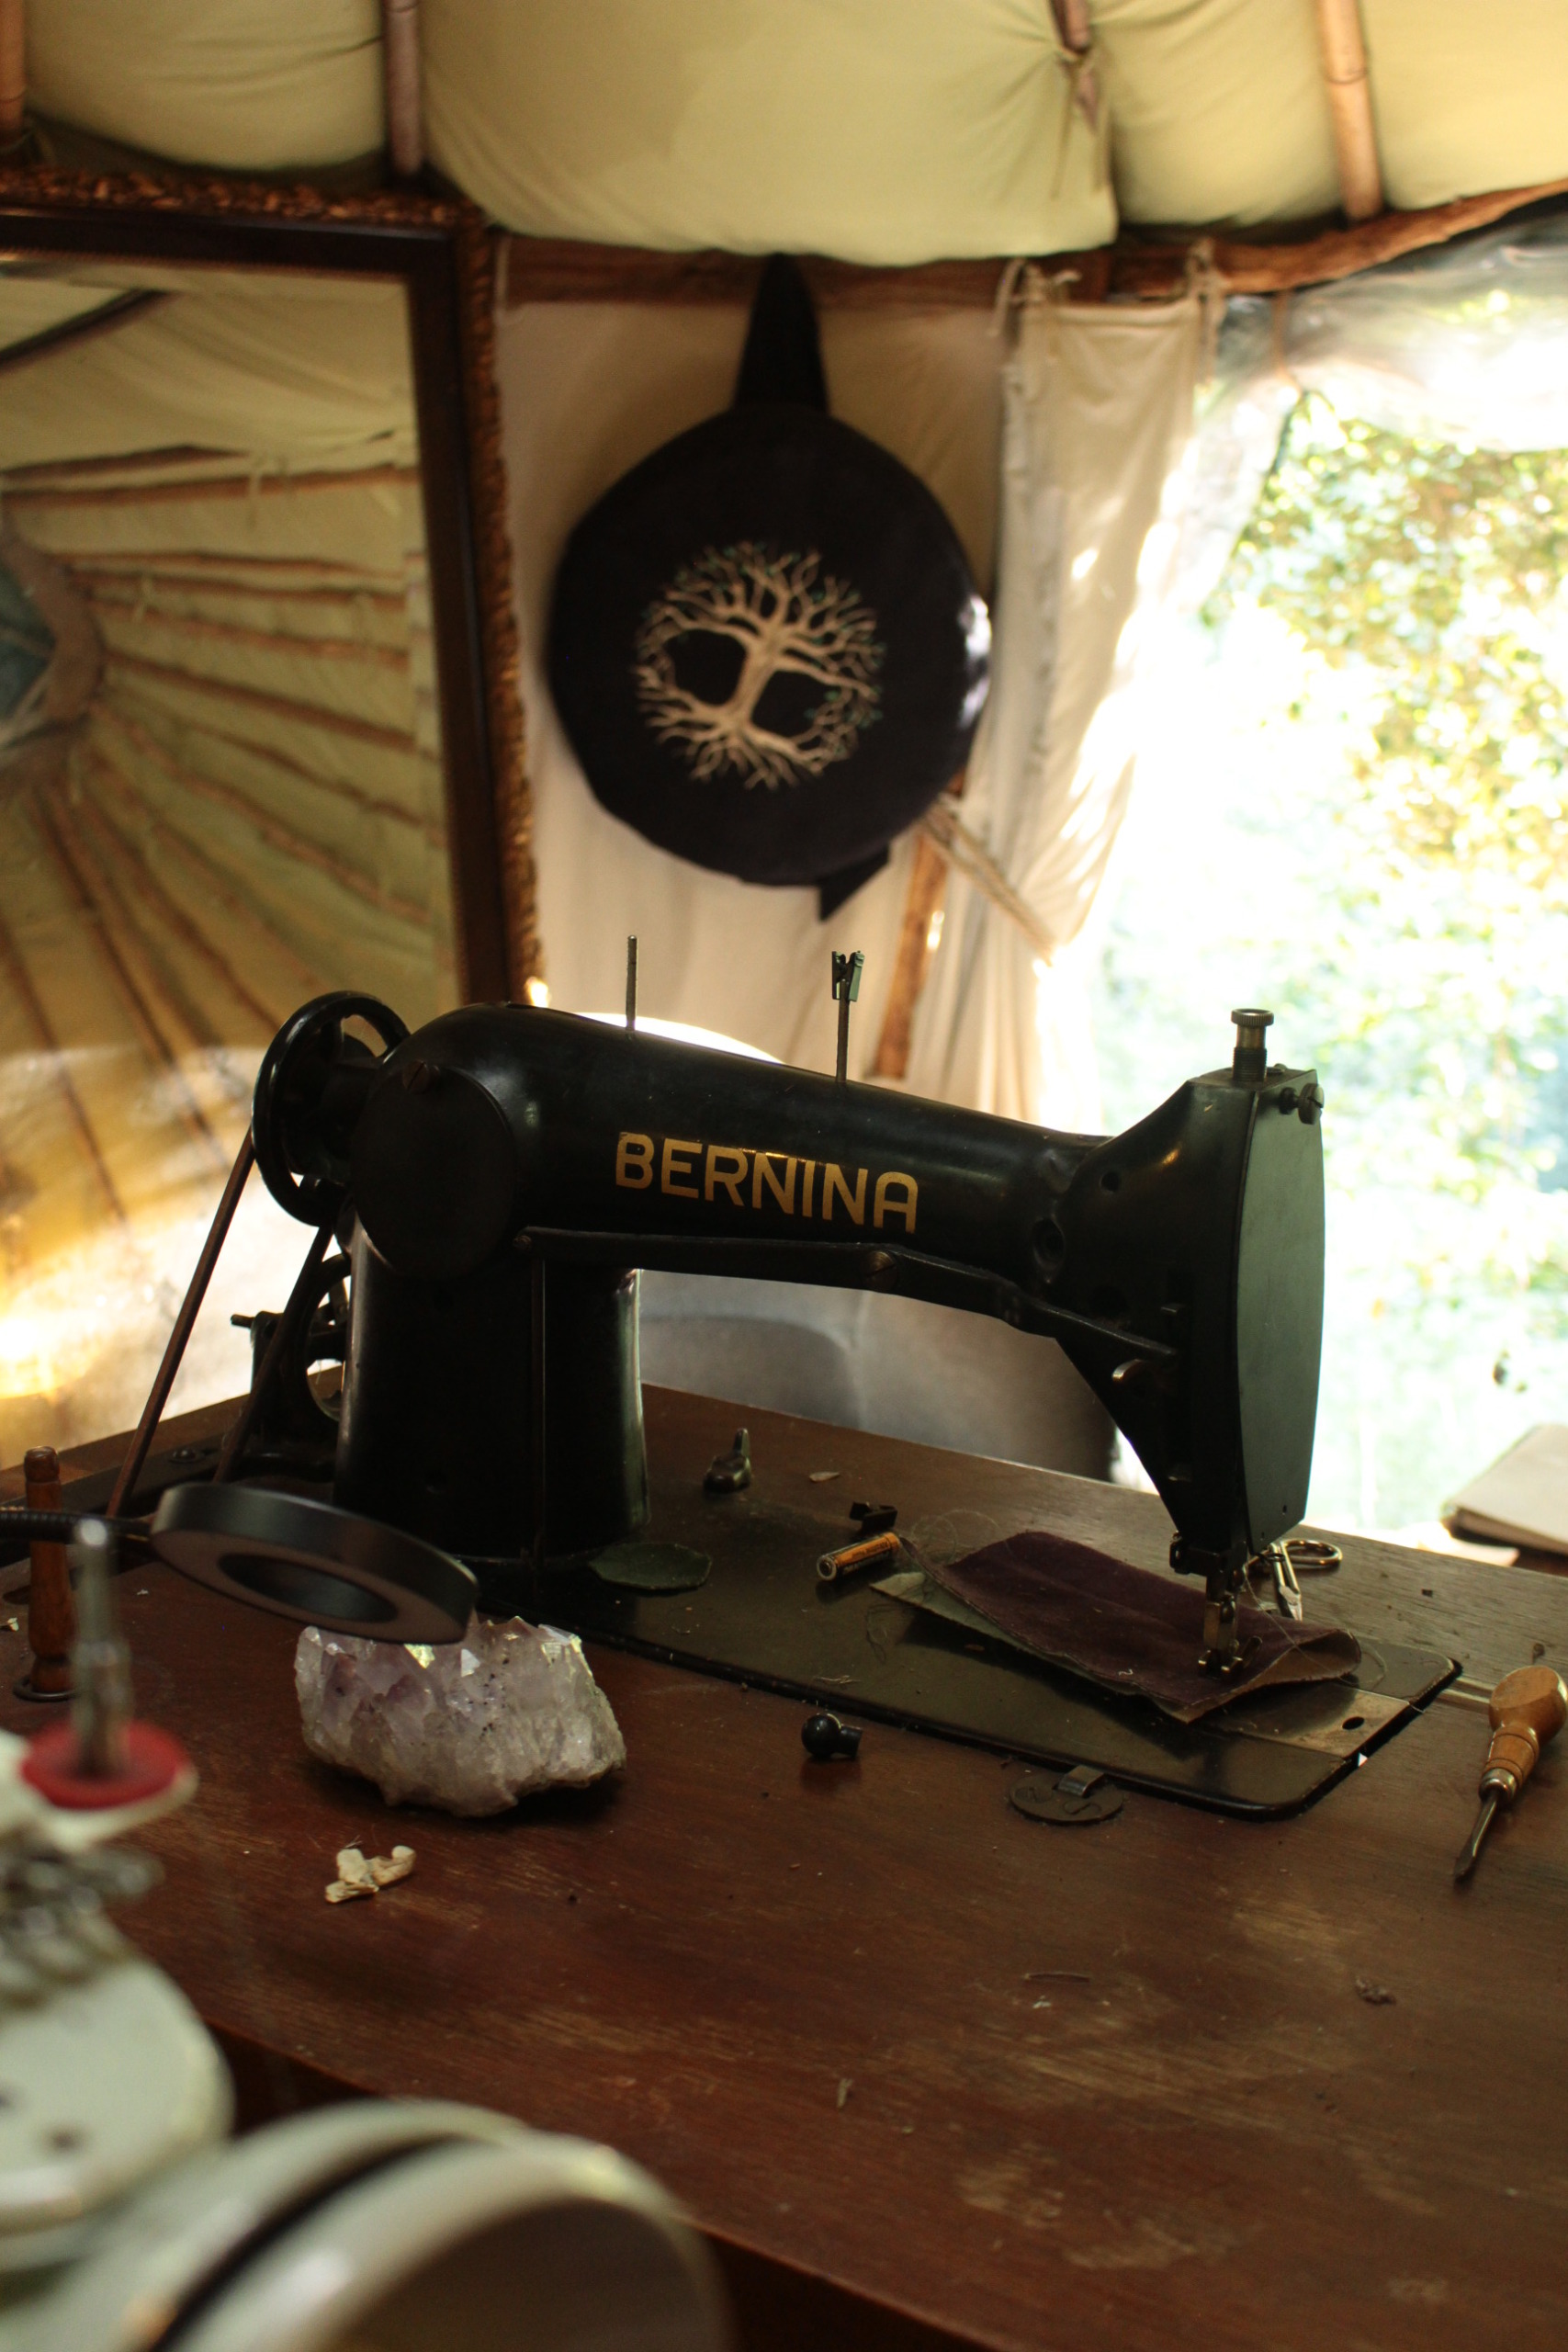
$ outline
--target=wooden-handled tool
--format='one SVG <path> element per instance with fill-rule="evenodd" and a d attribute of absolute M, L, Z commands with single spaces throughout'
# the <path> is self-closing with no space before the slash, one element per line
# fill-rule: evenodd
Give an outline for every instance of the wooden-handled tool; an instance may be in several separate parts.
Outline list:
<path fill-rule="evenodd" d="M 1546 1746 L 1568 1719 L 1568 1688 L 1555 1669 L 1532 1666 L 1511 1672 L 1495 1686 L 1488 1707 L 1493 1734 L 1480 1783 L 1481 1806 L 1473 1830 L 1453 1866 L 1456 1883 L 1470 1876 L 1497 1810 L 1513 1803 Z"/>

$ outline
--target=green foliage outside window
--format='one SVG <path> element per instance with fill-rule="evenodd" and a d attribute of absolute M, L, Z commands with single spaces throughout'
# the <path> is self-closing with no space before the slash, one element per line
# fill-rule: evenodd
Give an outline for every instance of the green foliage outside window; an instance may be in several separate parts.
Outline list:
<path fill-rule="evenodd" d="M 1312 395 L 1294 411 L 1261 501 L 1188 646 L 1182 692 L 1210 741 L 1193 743 L 1184 771 L 1162 750 L 1141 768 L 1120 890 L 1109 919 L 1099 1002 L 1102 1063 L 1111 1125 L 1149 1107 L 1150 1061 L 1213 1063 L 1216 1003 L 1272 1001 L 1283 1058 L 1316 1061 L 1328 1096 L 1329 1317 L 1314 1507 L 1345 1521 L 1389 1526 L 1433 1517 L 1446 1496 L 1534 1420 L 1568 1419 L 1568 452 L 1503 454 L 1407 438 L 1346 419 Z M 1258 671 L 1280 680 L 1278 707 L 1258 709 Z M 1185 952 L 1169 954 L 1175 909 Z"/>

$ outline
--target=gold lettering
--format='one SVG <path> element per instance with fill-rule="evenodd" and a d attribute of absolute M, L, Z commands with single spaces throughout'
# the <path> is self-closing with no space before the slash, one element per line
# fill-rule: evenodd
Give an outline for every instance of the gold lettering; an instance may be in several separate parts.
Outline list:
<path fill-rule="evenodd" d="M 704 1149 L 701 1142 L 666 1137 L 663 1145 L 660 1190 L 664 1194 L 698 1199 L 700 1195 L 697 1185 L 678 1183 L 673 1178 L 695 1175 L 695 1169 L 691 1159 L 677 1159 L 676 1153 L 698 1154 Z"/>
<path fill-rule="evenodd" d="M 852 1196 L 845 1182 L 842 1170 L 837 1163 L 828 1163 L 824 1170 L 822 1216 L 824 1221 L 830 1221 L 835 1190 L 841 1199 L 852 1221 L 857 1225 L 863 1225 L 868 1171 L 863 1167 L 857 1170 L 855 1190 Z"/>
<path fill-rule="evenodd" d="M 887 1171 L 879 1176 L 875 1186 L 873 1220 L 874 1228 L 883 1227 L 885 1215 L 899 1215 L 904 1218 L 907 1233 L 912 1235 L 916 1228 L 916 1215 L 918 1197 L 918 1182 L 912 1176 L 897 1171 Z M 902 1198 L 889 1198 L 891 1187 L 901 1187 Z"/>
<path fill-rule="evenodd" d="M 817 1163 L 814 1159 L 807 1159 L 804 1169 L 801 1215 L 808 1219 L 813 1215 L 813 1198 Z"/>
<path fill-rule="evenodd" d="M 797 1159 L 793 1156 L 758 1151 L 754 1157 L 753 1171 L 752 1206 L 760 1211 L 762 1207 L 762 1185 L 766 1182 L 780 1208 L 786 1215 L 794 1215 Z M 775 1156 L 785 1159 L 784 1182 L 782 1187 L 771 1163 Z"/>
<path fill-rule="evenodd" d="M 739 1188 L 746 1175 L 748 1154 L 743 1148 L 710 1145 L 707 1148 L 705 1187 L 705 1197 L 711 1204 L 715 1198 L 716 1187 L 722 1188 L 728 1193 L 732 1204 L 738 1209 L 744 1207 Z"/>
<path fill-rule="evenodd" d="M 633 1189 L 647 1189 L 652 1184 L 654 1147 L 651 1136 L 623 1131 L 618 1141 L 615 1166 L 615 1183 L 619 1186 Z"/>

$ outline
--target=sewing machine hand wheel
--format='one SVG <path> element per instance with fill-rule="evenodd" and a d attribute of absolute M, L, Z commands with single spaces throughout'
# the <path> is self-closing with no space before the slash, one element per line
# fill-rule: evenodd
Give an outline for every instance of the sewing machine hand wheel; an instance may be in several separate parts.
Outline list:
<path fill-rule="evenodd" d="M 253 1131 L 257 1163 L 272 1197 L 299 1221 L 316 1227 L 336 1221 L 348 1197 L 347 1142 L 363 1104 L 363 1080 L 378 1061 L 368 1047 L 344 1034 L 344 1023 L 357 1017 L 371 1025 L 388 1052 L 410 1035 L 405 1023 L 378 999 L 350 991 L 333 991 L 302 1006 L 276 1035 L 261 1064 L 254 1097 Z"/>

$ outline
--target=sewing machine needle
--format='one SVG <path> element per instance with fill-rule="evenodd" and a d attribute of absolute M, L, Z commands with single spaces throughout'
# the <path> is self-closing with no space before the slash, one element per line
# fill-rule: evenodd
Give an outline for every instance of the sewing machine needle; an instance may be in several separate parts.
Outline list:
<path fill-rule="evenodd" d="M 1476 1864 L 1481 1849 L 1499 1806 L 1501 1792 L 1494 1790 L 1485 1794 L 1471 1835 L 1454 1864 L 1453 1875 L 1456 1883 L 1467 1879 Z"/>

